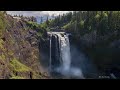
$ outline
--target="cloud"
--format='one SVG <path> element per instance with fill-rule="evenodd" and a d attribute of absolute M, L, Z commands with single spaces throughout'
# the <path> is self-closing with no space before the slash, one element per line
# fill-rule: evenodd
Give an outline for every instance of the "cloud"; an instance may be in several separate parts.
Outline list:
<path fill-rule="evenodd" d="M 62 14 L 70 12 L 71 11 L 43 11 L 44 14 L 46 14 L 46 13 L 50 15 L 50 16 L 54 14 L 56 16 L 60 14 Z"/>
<path fill-rule="evenodd" d="M 49 15 L 50 16 L 54 14 L 54 16 L 56 16 L 60 14 L 61 16 L 61 14 L 71 12 L 69 11 L 7 11 L 7 13 L 13 15 L 17 15 L 30 16 L 38 16 Z"/>

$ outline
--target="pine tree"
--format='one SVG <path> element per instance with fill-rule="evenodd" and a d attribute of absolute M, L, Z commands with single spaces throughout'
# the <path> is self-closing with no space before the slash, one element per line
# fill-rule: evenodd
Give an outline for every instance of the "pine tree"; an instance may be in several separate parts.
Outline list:
<path fill-rule="evenodd" d="M 43 17 L 41 17 L 41 22 L 40 20 L 41 24 L 43 21 Z"/>
<path fill-rule="evenodd" d="M 47 27 L 49 24 L 48 15 L 46 21 Z"/>

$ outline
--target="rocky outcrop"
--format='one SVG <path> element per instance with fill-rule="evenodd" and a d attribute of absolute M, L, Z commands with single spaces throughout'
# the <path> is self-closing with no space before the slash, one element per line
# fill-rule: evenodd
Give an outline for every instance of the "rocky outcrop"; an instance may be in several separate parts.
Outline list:
<path fill-rule="evenodd" d="M 0 78 L 3 79 L 21 79 L 23 78 L 28 79 L 32 79 L 37 78 L 35 79 L 44 78 L 49 78 L 49 76 L 45 74 L 43 73 L 45 73 L 41 66 L 40 61 L 38 40 L 38 36 L 35 34 L 37 33 L 36 30 L 29 29 L 26 23 L 26 21 L 20 20 L 19 21 L 15 19 L 11 16 L 9 15 L 5 15 L 4 17 L 6 24 L 6 28 L 2 33 L 2 35 L 0 39 Z"/>

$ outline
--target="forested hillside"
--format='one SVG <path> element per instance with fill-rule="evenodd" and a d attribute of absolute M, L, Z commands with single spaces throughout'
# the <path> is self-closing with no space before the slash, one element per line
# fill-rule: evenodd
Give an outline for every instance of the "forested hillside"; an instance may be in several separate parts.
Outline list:
<path fill-rule="evenodd" d="M 86 53 L 93 61 L 100 70 L 104 71 L 114 68 L 120 69 L 119 52 L 120 54 L 120 11 L 74 11 L 73 13 L 71 12 L 66 14 L 60 15 L 53 20 L 48 20 L 44 23 L 43 23 L 48 30 L 50 30 L 58 28 L 64 30 L 62 31 L 70 32 L 72 35 L 72 40 L 79 49 Z"/>

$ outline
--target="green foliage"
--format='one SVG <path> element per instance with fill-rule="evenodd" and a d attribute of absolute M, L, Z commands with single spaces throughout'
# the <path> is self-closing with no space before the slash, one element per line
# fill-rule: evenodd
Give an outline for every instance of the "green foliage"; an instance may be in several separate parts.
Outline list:
<path fill-rule="evenodd" d="M 2 52 L 2 55 L 0 55 L 0 60 L 5 60 L 6 58 L 4 54 Z"/>
<path fill-rule="evenodd" d="M 1 38 L 0 40 L 0 49 L 3 51 L 7 50 L 6 49 L 4 46 L 4 42 Z"/>
<path fill-rule="evenodd" d="M 46 22 L 45 22 L 41 24 L 36 23 L 36 22 L 29 21 L 27 22 L 28 26 L 26 29 L 29 30 L 29 28 L 33 29 L 37 31 L 37 36 L 42 37 L 45 30 L 49 31 L 50 30 L 48 26 L 47 28 L 47 26 Z"/>
<path fill-rule="evenodd" d="M 40 26 L 42 28 L 47 28 L 47 23 L 45 22 L 43 23 L 41 23 Z"/>
<path fill-rule="evenodd" d="M 14 55 L 13 51 L 10 50 L 8 53 L 8 55 L 13 56 Z"/>
<path fill-rule="evenodd" d="M 0 49 L 3 48 L 3 42 L 4 42 L 1 38 L 0 40 Z"/>
<path fill-rule="evenodd" d="M 82 19 L 80 22 L 80 26 L 84 26 L 84 21 Z"/>
<path fill-rule="evenodd" d="M 40 37 L 42 37 L 43 34 L 39 32 L 36 34 Z"/>
<path fill-rule="evenodd" d="M 61 28 L 68 29 L 72 23 L 69 23 L 65 25 Z"/>
<path fill-rule="evenodd" d="M 6 22 L 4 14 L 0 11 L 0 38 L 3 34 L 4 29 L 5 31 L 6 26 Z"/>
<path fill-rule="evenodd" d="M 44 26 L 47 28 L 47 27 L 56 28 L 54 27 L 65 28 L 63 29 L 71 31 L 71 33 L 76 33 L 80 34 L 77 36 L 81 35 L 85 35 L 83 34 L 90 33 L 92 31 L 97 30 L 97 34 L 100 35 L 104 35 L 108 33 L 112 32 L 116 30 L 119 30 L 120 28 L 120 12 L 118 11 L 74 11 L 72 14 L 71 12 L 64 15 L 59 16 L 52 20 L 51 21 L 48 26 Z"/>
<path fill-rule="evenodd" d="M 39 28 L 39 24 L 37 24 L 37 22 L 28 21 L 27 23 L 29 27 L 31 27 L 33 29 Z"/>
<path fill-rule="evenodd" d="M 26 79 L 23 77 L 18 76 L 14 76 L 9 79 Z"/>
<path fill-rule="evenodd" d="M 100 15 L 98 13 L 95 17 L 95 19 L 99 19 L 100 17 Z"/>
<path fill-rule="evenodd" d="M 25 65 L 21 63 L 15 58 L 14 59 L 10 61 L 10 64 L 13 69 L 13 71 L 18 72 L 26 72 L 32 70 L 30 68 Z"/>
<path fill-rule="evenodd" d="M 50 28 L 48 27 L 47 26 L 46 31 L 50 31 Z"/>

